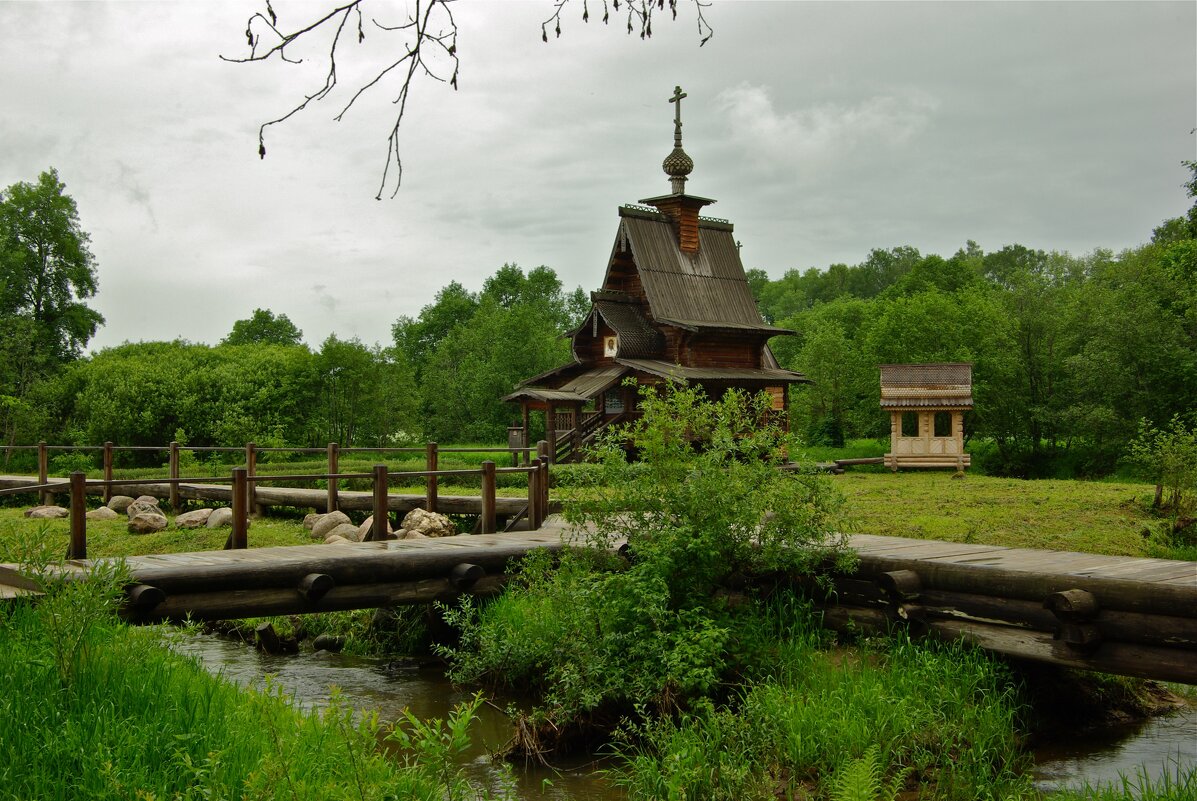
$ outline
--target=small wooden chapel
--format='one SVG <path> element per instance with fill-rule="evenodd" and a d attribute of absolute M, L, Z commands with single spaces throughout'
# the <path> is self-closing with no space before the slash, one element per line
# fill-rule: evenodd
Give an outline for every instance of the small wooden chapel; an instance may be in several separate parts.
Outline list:
<path fill-rule="evenodd" d="M 682 148 L 681 100 L 687 96 L 678 86 L 669 101 L 675 105 L 674 148 L 661 164 L 671 183 L 671 193 L 619 207 L 617 232 L 601 288 L 591 295 L 592 307 L 578 328 L 571 332 L 572 362 L 524 381 L 503 400 L 520 404 L 522 425 L 512 428 L 512 443 L 528 444 L 530 414 L 543 412 L 551 461 L 569 461 L 579 457 L 583 448 L 603 428 L 636 416 L 637 389 L 623 385 L 630 376 L 641 386 L 676 380 L 700 386 L 714 399 L 733 387 L 770 394 L 773 408 L 784 420 L 790 384 L 810 382 L 800 373 L 780 368 L 768 345 L 769 338 L 794 332 L 764 323 L 751 293 L 730 222 L 699 215 L 700 209 L 716 201 L 685 193 L 685 183 L 695 164 Z"/>
<path fill-rule="evenodd" d="M 900 468 L 955 468 L 959 475 L 971 464 L 971 457 L 964 449 L 963 413 L 973 408 L 972 387 L 972 365 L 967 363 L 880 364 L 881 386 L 881 406 L 891 414 L 891 449 L 884 457 L 884 464 L 895 472 Z"/>

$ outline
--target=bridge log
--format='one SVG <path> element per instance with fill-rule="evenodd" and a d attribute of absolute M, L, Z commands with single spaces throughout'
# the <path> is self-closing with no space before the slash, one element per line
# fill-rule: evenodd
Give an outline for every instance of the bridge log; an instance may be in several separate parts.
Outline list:
<path fill-rule="evenodd" d="M 985 624 L 976 621 L 932 620 L 925 622 L 925 634 L 946 641 L 962 640 L 1007 657 L 1052 663 L 1076 668 L 1158 680 L 1197 684 L 1197 661 L 1192 650 L 1184 648 L 1161 647 L 1119 642 L 1104 642 L 1091 654 L 1081 653 L 1050 633 L 1002 625 Z M 890 631 L 898 624 L 882 610 L 844 607 L 828 607 L 823 610 L 823 625 L 838 631 L 852 632 L 862 630 Z"/>
<path fill-rule="evenodd" d="M 126 609 L 123 614 L 135 622 L 180 621 L 187 617 L 202 621 L 264 616 L 289 615 L 431 603 L 435 601 L 450 602 L 463 594 L 447 577 L 415 581 L 334 586 L 323 596 L 317 599 L 306 599 L 292 588 L 241 590 L 216 594 L 172 595 L 150 612 L 141 613 Z M 508 579 L 502 574 L 480 577 L 467 594 L 481 597 L 499 594 Z"/>
<path fill-rule="evenodd" d="M 213 552 L 205 562 L 189 565 L 184 573 L 173 565 L 139 564 L 136 569 L 137 580 L 163 588 L 170 598 L 179 595 L 244 591 L 245 587 L 286 590 L 294 596 L 297 584 L 308 574 L 317 573 L 331 575 L 338 590 L 349 586 L 372 584 L 383 586 L 426 579 L 443 579 L 466 558 L 490 574 L 505 572 L 508 563 L 523 557 L 530 549 L 527 541 L 507 540 L 497 534 L 493 537 L 456 537 L 427 540 L 409 540 L 354 544 L 350 546 L 290 546 L 234 552 Z M 547 539 L 535 546 L 555 551 L 563 547 L 560 540 Z"/>
<path fill-rule="evenodd" d="M 297 591 L 304 599 L 311 601 L 317 601 L 335 586 L 335 582 L 330 575 L 318 573 L 312 573 L 305 576 L 298 584 Z"/>
<path fill-rule="evenodd" d="M 1087 576 L 1074 573 L 1032 572 L 992 566 L 977 567 L 964 562 L 938 562 L 875 554 L 863 554 L 855 579 L 878 580 L 881 574 L 898 570 L 909 570 L 918 574 L 925 589 L 995 596 L 1041 603 L 1049 595 L 1065 587 L 1087 591 L 1094 595 L 1102 609 L 1197 618 L 1197 584 L 1154 583 L 1101 576 Z M 1184 563 L 1178 563 L 1177 569 L 1184 569 Z"/>

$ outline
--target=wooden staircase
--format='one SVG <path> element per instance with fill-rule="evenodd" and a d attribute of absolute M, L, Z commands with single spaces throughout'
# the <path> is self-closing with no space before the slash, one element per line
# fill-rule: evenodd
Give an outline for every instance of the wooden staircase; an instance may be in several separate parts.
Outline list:
<path fill-rule="evenodd" d="M 603 431 L 626 420 L 626 413 L 607 418 L 600 412 L 591 412 L 581 415 L 581 423 L 572 429 L 557 429 L 556 436 L 554 464 L 582 461 L 585 457 L 585 451 Z"/>

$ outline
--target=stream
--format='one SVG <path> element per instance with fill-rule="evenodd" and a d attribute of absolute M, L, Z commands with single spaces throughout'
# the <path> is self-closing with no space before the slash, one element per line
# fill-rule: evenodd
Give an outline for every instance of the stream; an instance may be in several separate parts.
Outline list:
<path fill-rule="evenodd" d="M 331 686 L 340 687 L 343 699 L 352 707 L 377 710 L 381 721 L 397 721 L 406 707 L 420 718 L 445 717 L 454 704 L 471 699 L 471 693 L 454 687 L 438 669 L 392 668 L 386 660 L 320 652 L 289 656 L 270 656 L 236 641 L 207 633 L 179 637 L 171 646 L 178 652 L 197 658 L 205 668 L 243 686 L 260 685 L 265 674 L 273 675 L 276 683 L 303 708 L 319 708 L 328 703 Z M 1119 781 L 1119 772 L 1132 776 L 1141 765 L 1153 778 L 1182 766 L 1197 765 L 1197 708 L 1190 706 L 1175 714 L 1100 732 L 1068 743 L 1043 746 L 1035 753 L 1035 786 L 1044 791 Z M 505 744 L 511 731 L 507 717 L 495 707 L 482 705 L 472 732 L 474 746 L 464 770 L 471 780 L 490 789 L 497 797 L 507 799 L 557 801 L 615 801 L 625 796 L 598 774 L 603 764 L 587 761 L 561 766 L 556 771 L 537 766 L 509 770 L 488 755 Z"/>

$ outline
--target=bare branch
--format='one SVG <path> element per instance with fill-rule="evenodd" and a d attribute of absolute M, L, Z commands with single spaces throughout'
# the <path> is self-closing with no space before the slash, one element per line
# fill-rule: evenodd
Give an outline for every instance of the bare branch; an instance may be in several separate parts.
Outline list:
<path fill-rule="evenodd" d="M 392 198 L 399 192 L 403 170 L 398 136 L 414 81 L 418 75 L 458 88 L 459 60 L 457 48 L 457 25 L 450 5 L 457 0 L 415 0 L 415 11 L 402 24 L 388 25 L 370 17 L 375 30 L 402 38 L 402 54 L 375 71 L 373 76 L 355 89 L 333 119 L 339 122 L 362 96 L 392 78 L 398 85 L 392 104 L 396 107 L 387 141 L 382 177 L 376 199 L 381 198 L 393 176 Z M 259 156 L 265 158 L 265 129 L 283 122 L 333 93 L 338 83 L 338 54 L 349 46 L 342 37 L 351 21 L 356 21 L 357 44 L 363 44 L 366 37 L 362 5 L 366 0 L 343 2 L 290 30 L 282 26 L 270 0 L 264 0 L 265 9 L 249 15 L 244 33 L 250 51 L 245 57 L 219 57 L 230 63 L 265 62 L 277 55 L 279 60 L 296 65 L 304 60 L 290 56 L 288 48 L 327 37 L 327 68 L 323 83 L 286 113 L 261 125 L 259 129 Z M 607 24 L 612 11 L 626 10 L 628 33 L 639 27 L 641 39 L 652 37 L 652 15 L 668 8 L 673 20 L 677 18 L 679 1 L 694 4 L 701 46 L 714 34 L 703 13 L 710 0 L 603 0 L 603 22 Z M 542 38 L 548 42 L 547 29 L 551 23 L 557 37 L 561 35 L 561 14 L 572 0 L 552 0 L 555 13 L 542 24 Z M 600 0 L 582 0 L 582 22 L 589 22 L 589 3 Z M 444 67 L 451 66 L 451 77 L 445 78 Z"/>

